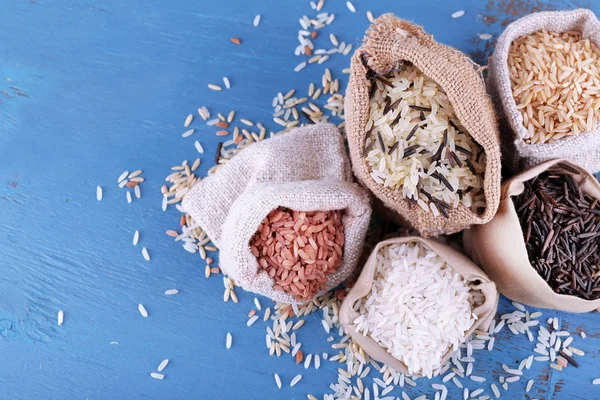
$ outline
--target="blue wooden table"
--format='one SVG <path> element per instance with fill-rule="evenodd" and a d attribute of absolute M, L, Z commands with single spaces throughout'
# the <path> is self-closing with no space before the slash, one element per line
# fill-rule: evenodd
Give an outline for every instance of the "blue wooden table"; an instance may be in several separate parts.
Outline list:
<path fill-rule="evenodd" d="M 200 176 L 210 168 L 218 139 L 196 114 L 194 137 L 181 139 L 184 118 L 204 104 L 214 113 L 237 110 L 237 117 L 260 121 L 273 130 L 271 99 L 278 92 L 295 88 L 305 92 L 309 82 L 318 82 L 326 66 L 346 85 L 347 77 L 340 72 L 349 65 L 349 57 L 335 53 L 324 65 L 314 64 L 296 74 L 292 69 L 304 59 L 292 54 L 297 43 L 298 17 L 317 15 L 307 1 L 239 0 L 209 2 L 148 0 L 144 2 L 41 0 L 2 0 L 0 10 L 0 271 L 0 399 L 305 399 L 308 392 L 320 398 L 337 378 L 337 364 L 325 361 L 319 371 L 296 365 L 292 357 L 269 357 L 264 342 L 265 328 L 262 322 L 246 327 L 247 313 L 253 306 L 253 295 L 237 290 L 240 303 L 224 302 L 221 277 L 204 278 L 204 262 L 164 235 L 165 230 L 178 227 L 179 213 L 172 208 L 162 213 L 160 188 L 172 165 L 198 157 L 192 141 L 199 140 L 205 149 Z M 534 10 L 589 6 L 576 1 L 535 2 L 498 0 L 482 1 L 354 1 L 357 11 L 352 14 L 342 0 L 326 0 L 324 10 L 337 16 L 331 26 L 324 28 L 316 42 L 329 49 L 328 32 L 356 47 L 368 25 L 367 9 L 377 15 L 389 11 L 423 25 L 436 39 L 471 54 L 476 61 L 483 63 L 505 23 Z M 543 321 L 557 315 L 563 330 L 588 332 L 588 339 L 576 338 L 574 344 L 588 354 L 579 359 L 581 367 L 558 372 L 539 361 L 502 398 L 587 399 L 600 397 L 600 387 L 590 384 L 597 376 L 600 317 L 591 314 L 581 315 L 544 311 Z M 484 386 L 471 381 L 469 387 L 487 387 L 505 363 L 513 366 L 533 351 L 532 342 L 503 330 L 492 353 L 481 353 L 474 373 L 489 379 Z M 298 334 L 306 352 L 332 352 L 316 312 Z M 128 204 L 116 181 L 121 171 L 144 169 L 143 197 Z M 165 357 L 171 360 L 164 380 L 153 380 L 149 375 Z M 433 393 L 429 383 L 421 379 L 417 388 L 406 390 L 411 397 Z M 207 83 L 221 83 L 223 75 L 231 79 L 232 89 L 219 92 L 208 90 Z M 286 383 L 299 372 L 305 377 L 292 389 Z M 506 299 L 501 299 L 500 314 L 515 309 Z M 278 391 L 272 376 L 279 372 L 285 385 Z M 537 380 L 527 397 L 523 391 L 528 378 Z M 225 350 L 225 333 L 232 332 L 233 348 Z M 57 326 L 57 310 L 65 310 L 65 324 Z M 131 246 L 133 231 L 140 230 L 140 245 Z M 96 201 L 96 185 L 104 187 L 104 200 Z M 139 250 L 147 246 L 152 260 L 145 262 Z M 136 307 L 143 303 L 151 316 L 143 318 Z M 259 27 L 251 25 L 255 14 L 263 15 Z M 492 41 L 480 40 L 479 33 L 493 33 Z M 451 13 L 465 9 L 465 16 L 452 20 Z M 178 288 L 180 294 L 166 297 L 164 290 Z M 452 388 L 449 398 L 462 398 L 462 392 Z M 241 46 L 230 43 L 230 36 L 242 38 Z M 590 6 L 599 13 L 600 4 Z"/>

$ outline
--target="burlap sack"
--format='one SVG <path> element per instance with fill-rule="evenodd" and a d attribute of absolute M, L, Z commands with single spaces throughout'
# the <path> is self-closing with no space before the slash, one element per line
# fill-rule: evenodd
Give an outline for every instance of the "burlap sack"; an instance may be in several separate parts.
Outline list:
<path fill-rule="evenodd" d="M 600 307 L 600 300 L 590 301 L 573 296 L 557 294 L 551 288 L 530 264 L 520 223 L 511 197 L 520 195 L 524 189 L 523 183 L 551 168 L 561 170 L 556 164 L 563 163 L 579 170 L 582 174 L 572 176 L 580 182 L 585 179 L 583 190 L 592 196 L 600 198 L 600 185 L 596 179 L 583 168 L 566 160 L 556 159 L 539 164 L 515 176 L 502 185 L 502 196 L 498 212 L 494 218 L 489 223 L 479 226 L 475 226 L 464 232 L 464 244 L 466 253 L 477 263 L 481 266 L 496 284 L 500 292 L 510 299 L 535 307 L 555 309 L 571 312 L 586 312 L 594 310 Z"/>
<path fill-rule="evenodd" d="M 471 328 L 465 333 L 465 339 L 477 329 L 487 330 L 496 314 L 499 298 L 495 284 L 486 275 L 483 271 L 464 255 L 449 247 L 434 240 L 417 237 L 402 237 L 385 240 L 379 243 L 375 248 L 366 262 L 358 279 L 344 300 L 340 309 L 340 321 L 346 331 L 364 350 L 370 357 L 391 367 L 398 372 L 408 374 L 408 370 L 405 364 L 394 357 L 370 337 L 356 331 L 356 327 L 353 321 L 360 315 L 352 308 L 355 302 L 370 294 L 374 276 L 377 252 L 382 248 L 391 244 L 400 244 L 418 242 L 428 247 L 441 257 L 468 281 L 473 282 L 480 281 L 473 287 L 484 293 L 485 299 L 483 304 L 475 308 L 473 312 L 478 318 Z M 442 363 L 452 355 L 453 351 L 451 349 L 443 356 Z"/>
<path fill-rule="evenodd" d="M 390 13 L 377 18 L 367 31 L 362 45 L 352 57 L 349 82 L 345 99 L 346 128 L 353 170 L 359 182 L 370 190 L 392 213 L 393 220 L 400 224 L 408 224 L 416 229 L 424 236 L 433 236 L 458 232 L 473 224 L 482 224 L 490 220 L 495 213 L 498 205 L 501 182 L 501 170 L 499 136 L 493 105 L 486 93 L 485 87 L 477 66 L 465 55 L 454 49 L 436 42 L 421 27 L 395 17 Z M 370 69 L 380 74 L 394 68 L 403 60 L 410 61 L 425 74 L 440 85 L 453 105 L 458 118 L 468 132 L 483 148 L 487 157 L 484 184 L 485 197 L 487 205 L 483 215 L 478 215 L 462 205 L 450 211 L 448 220 L 441 215 L 437 218 L 405 198 L 402 193 L 379 185 L 370 177 L 368 164 L 362 156 L 365 148 L 366 128 L 369 117 L 369 92 L 371 84 L 367 78 L 368 67 L 363 64 L 363 57 Z"/>
<path fill-rule="evenodd" d="M 217 172 L 198 182 L 184 198 L 183 207 L 203 229 L 220 250 L 220 265 L 223 271 L 244 289 L 284 302 L 294 302 L 293 297 L 284 292 L 273 290 L 273 281 L 264 270 L 260 269 L 255 257 L 250 252 L 249 241 L 263 219 L 273 210 L 280 206 L 299 211 L 314 211 L 345 210 L 343 221 L 345 238 L 342 264 L 335 273 L 330 275 L 327 285 L 327 291 L 343 282 L 355 269 L 361 250 L 370 218 L 371 211 L 368 194 L 352 181 L 352 177 L 342 138 L 336 127 L 330 124 L 319 124 L 294 130 L 290 132 L 261 142 L 244 149 Z"/>
<path fill-rule="evenodd" d="M 528 134 L 512 93 L 507 62 L 509 50 L 512 42 L 522 36 L 530 34 L 542 29 L 560 33 L 571 30 L 577 30 L 582 32 L 582 37 L 600 45 L 600 23 L 592 11 L 585 9 L 579 9 L 570 11 L 549 11 L 530 14 L 508 25 L 497 41 L 494 52 L 489 64 L 488 80 L 492 94 L 501 110 L 502 117 L 506 120 L 512 131 L 503 132 L 506 140 L 514 144 L 513 151 L 506 154 L 509 162 L 515 169 L 528 167 L 549 159 L 560 158 L 572 161 L 593 172 L 600 171 L 600 127 L 594 131 L 566 137 L 553 142 L 541 144 L 528 144 L 524 141 Z"/>

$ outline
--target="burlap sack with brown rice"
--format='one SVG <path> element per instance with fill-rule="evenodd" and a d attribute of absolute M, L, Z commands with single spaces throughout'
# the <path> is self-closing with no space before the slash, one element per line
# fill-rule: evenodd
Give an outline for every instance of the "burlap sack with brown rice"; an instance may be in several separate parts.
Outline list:
<path fill-rule="evenodd" d="M 485 296 L 484 303 L 473 309 L 473 313 L 478 317 L 474 324 L 465 334 L 465 339 L 477 329 L 486 330 L 488 329 L 497 311 L 499 295 L 494 283 L 483 271 L 464 255 L 446 245 L 435 240 L 418 237 L 403 237 L 389 239 L 381 242 L 377 245 L 366 262 L 360 275 L 356 282 L 345 298 L 340 309 L 340 322 L 346 331 L 372 359 L 384 363 L 398 372 L 408 374 L 408 368 L 402 361 L 395 358 L 370 337 L 357 332 L 354 322 L 359 314 L 352 308 L 357 301 L 370 294 L 376 266 L 376 259 L 378 251 L 384 247 L 393 244 L 401 244 L 418 242 L 428 247 L 442 258 L 457 272 L 470 282 L 479 282 L 473 285 L 473 289 L 480 290 Z M 453 351 L 449 349 L 442 358 L 442 363 L 452 355 Z"/>
<path fill-rule="evenodd" d="M 581 175 L 572 175 L 579 182 L 585 180 L 583 190 L 591 196 L 600 198 L 600 185 L 596 179 L 583 168 L 567 160 L 555 159 L 537 165 L 515 176 L 503 184 L 501 199 L 497 215 L 488 223 L 480 226 L 474 226 L 464 232 L 464 244 L 466 253 L 483 269 L 496 284 L 500 292 L 512 300 L 535 307 L 555 309 L 570 312 L 585 312 L 592 311 L 600 307 L 600 300 L 590 301 L 577 297 L 555 293 L 552 289 L 530 264 L 520 223 L 512 198 L 522 193 L 524 189 L 523 183 L 550 169 L 563 170 L 556 164 L 564 163 L 580 171 Z"/>
<path fill-rule="evenodd" d="M 570 11 L 548 11 L 530 14 L 508 25 L 499 38 L 489 64 L 488 81 L 490 85 L 490 90 L 498 106 L 501 115 L 511 129 L 503 132 L 503 140 L 513 143 L 512 151 L 507 152 L 506 156 L 507 160 L 514 169 L 526 168 L 546 160 L 557 158 L 562 158 L 572 161 L 593 172 L 600 171 L 600 127 L 593 131 L 565 137 L 553 142 L 533 144 L 526 143 L 525 139 L 529 137 L 528 132 L 523 123 L 523 118 L 517 107 L 512 91 L 507 61 L 510 47 L 513 41 L 523 36 L 545 29 L 550 32 L 560 33 L 572 30 L 581 31 L 583 37 L 600 46 L 600 23 L 592 11 L 585 9 L 579 9 Z"/>
<path fill-rule="evenodd" d="M 419 26 L 395 17 L 391 14 L 385 14 L 375 20 L 367 31 L 362 45 L 354 54 L 351 61 L 349 84 L 346 93 L 345 102 L 346 128 L 353 170 L 359 182 L 366 187 L 389 209 L 395 222 L 412 226 L 425 237 L 458 232 L 474 224 L 483 224 L 491 219 L 495 213 L 498 205 L 501 180 L 500 174 L 501 170 L 499 134 L 493 106 L 486 93 L 484 83 L 476 64 L 458 50 L 438 43 Z M 375 182 L 370 176 L 369 166 L 363 157 L 367 132 L 365 128 L 369 119 L 370 107 L 369 93 L 371 84 L 367 77 L 368 67 L 376 73 L 383 73 L 396 67 L 403 60 L 411 62 L 425 74 L 439 84 L 446 93 L 454 108 L 456 115 L 468 132 L 484 149 L 487 159 L 484 181 L 486 208 L 481 216 L 462 205 L 449 211 L 449 219 L 443 216 L 435 217 L 404 197 L 400 191 L 384 187 Z"/>
<path fill-rule="evenodd" d="M 285 292 L 273 289 L 273 281 L 264 270 L 260 269 L 256 259 L 250 251 L 249 243 L 260 223 L 271 211 L 281 206 L 298 211 L 319 211 L 344 210 L 343 222 L 345 239 L 342 264 L 328 279 L 326 290 L 332 289 L 349 277 L 354 270 L 361 252 L 370 218 L 371 208 L 367 193 L 352 181 L 352 175 L 341 135 L 336 127 L 330 124 L 319 124 L 297 129 L 253 145 L 241 151 L 217 172 L 198 182 L 184 198 L 183 207 L 203 229 L 220 250 L 220 266 L 224 273 L 230 276 L 238 286 L 278 301 L 291 302 L 295 299 Z"/>

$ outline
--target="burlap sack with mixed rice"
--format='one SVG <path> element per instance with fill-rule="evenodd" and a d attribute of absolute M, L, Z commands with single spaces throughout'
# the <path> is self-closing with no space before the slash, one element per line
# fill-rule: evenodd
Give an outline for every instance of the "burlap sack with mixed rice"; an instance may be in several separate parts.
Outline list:
<path fill-rule="evenodd" d="M 503 184 L 501 201 L 496 215 L 488 224 L 472 227 L 464 232 L 464 245 L 466 253 L 483 269 L 496 284 L 499 291 L 509 299 L 535 307 L 554 309 L 570 312 L 587 312 L 595 310 L 600 306 L 600 299 L 591 301 L 573 296 L 555 293 L 545 280 L 538 274 L 530 262 L 525 243 L 525 239 L 513 199 L 524 191 L 523 182 L 530 180 L 545 171 L 552 169 L 563 170 L 557 164 L 563 163 L 581 172 L 573 176 L 577 182 L 584 182 L 582 189 L 591 196 L 600 199 L 600 185 L 596 179 L 583 168 L 566 160 L 554 159 L 537 165 L 515 176 Z"/>
<path fill-rule="evenodd" d="M 370 190 L 391 213 L 391 217 L 400 224 L 408 224 L 416 229 L 424 236 L 433 236 L 458 232 L 471 225 L 484 223 L 490 220 L 496 212 L 499 199 L 501 166 L 498 128 L 492 104 L 486 93 L 484 83 L 477 66 L 466 56 L 457 50 L 438 43 L 419 26 L 397 18 L 389 13 L 377 18 L 367 31 L 362 45 L 352 57 L 349 82 L 345 99 L 346 128 L 353 170 L 359 182 Z M 456 208 L 449 210 L 449 219 L 442 216 L 435 217 L 431 212 L 426 212 L 414 202 L 409 201 L 399 190 L 393 190 L 377 183 L 370 177 L 369 166 L 364 158 L 367 125 L 370 113 L 370 93 L 371 83 L 367 77 L 369 70 L 379 74 L 397 68 L 402 61 L 409 61 L 440 86 L 446 93 L 461 124 L 483 149 L 487 157 L 483 187 L 486 203 L 483 213 L 477 214 L 461 204 Z"/>
<path fill-rule="evenodd" d="M 383 347 L 370 337 L 358 332 L 354 322 L 359 315 L 353 308 L 356 302 L 367 296 L 371 293 L 376 265 L 377 254 L 383 248 L 392 244 L 419 243 L 427 247 L 443 259 L 468 282 L 473 282 L 472 289 L 479 290 L 485 298 L 484 302 L 471 311 L 478 317 L 469 330 L 465 333 L 465 339 L 471 335 L 476 329 L 484 330 L 488 329 L 497 311 L 499 295 L 494 282 L 477 266 L 464 255 L 450 247 L 435 240 L 418 237 L 402 237 L 385 240 L 379 243 L 372 252 L 356 282 L 345 298 L 340 309 L 340 322 L 344 326 L 346 333 L 350 335 L 370 357 L 377 361 L 381 362 L 398 372 L 409 374 L 406 364 L 394 357 Z M 450 348 L 442 357 L 441 363 L 447 360 L 454 352 Z"/>
<path fill-rule="evenodd" d="M 343 282 L 354 270 L 361 252 L 371 213 L 370 203 L 367 193 L 352 181 L 352 175 L 341 135 L 336 127 L 330 124 L 319 124 L 297 129 L 253 145 L 243 150 L 219 170 L 196 184 L 183 200 L 183 207 L 205 231 L 220 251 L 220 268 L 242 288 L 283 302 L 294 302 L 293 296 L 273 288 L 274 282 L 264 270 L 260 269 L 255 256 L 250 251 L 249 242 L 261 222 L 272 210 L 283 207 L 298 211 L 319 211 L 344 210 L 343 222 L 345 238 L 342 265 L 328 277 L 326 291 Z"/>
<path fill-rule="evenodd" d="M 544 143 L 529 144 L 524 141 L 530 136 L 513 95 L 508 65 L 507 61 L 511 45 L 516 39 L 544 29 L 550 32 L 562 33 L 568 31 L 581 31 L 583 39 L 588 39 L 593 43 L 600 46 L 600 23 L 592 11 L 584 9 L 579 9 L 570 11 L 549 11 L 530 14 L 508 25 L 497 41 L 494 52 L 489 64 L 488 80 L 491 92 L 496 102 L 502 118 L 511 129 L 503 131 L 503 140 L 512 144 L 512 148 L 506 152 L 506 159 L 514 169 L 526 168 L 546 160 L 557 158 L 561 158 L 572 161 L 593 172 L 600 171 L 600 127 L 590 132 L 585 132 Z"/>

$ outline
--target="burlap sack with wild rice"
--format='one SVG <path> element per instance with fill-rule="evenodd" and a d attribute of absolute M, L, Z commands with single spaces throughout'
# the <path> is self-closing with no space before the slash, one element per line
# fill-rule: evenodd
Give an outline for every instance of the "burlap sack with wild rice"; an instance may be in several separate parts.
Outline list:
<path fill-rule="evenodd" d="M 372 359 L 386 364 L 398 372 L 408 374 L 408 368 L 402 361 L 395 358 L 369 336 L 356 331 L 356 326 L 354 322 L 359 315 L 353 308 L 354 304 L 371 293 L 376 265 L 376 259 L 378 251 L 387 245 L 419 242 L 428 247 L 447 262 L 454 270 L 460 274 L 469 282 L 479 282 L 472 287 L 481 291 L 485 297 L 484 303 L 473 309 L 473 313 L 477 316 L 477 320 L 465 334 L 465 339 L 477 329 L 486 330 L 488 329 L 497 311 L 499 295 L 494 283 L 483 271 L 464 255 L 446 245 L 435 240 L 418 237 L 403 237 L 389 239 L 381 242 L 377 245 L 366 262 L 360 275 L 356 282 L 345 298 L 340 309 L 340 321 L 346 331 L 364 350 Z M 442 363 L 452 355 L 453 351 L 449 349 L 442 358 Z"/>
<path fill-rule="evenodd" d="M 510 299 L 535 307 L 555 309 L 570 312 L 587 312 L 600 308 L 600 300 L 590 301 L 577 297 L 555 293 L 552 289 L 530 264 L 520 223 L 512 198 L 522 193 L 524 189 L 523 183 L 550 169 L 564 170 L 556 164 L 564 163 L 580 171 L 581 175 L 572 175 L 579 182 L 584 181 L 583 190 L 593 197 L 600 198 L 600 185 L 596 179 L 583 168 L 566 160 L 554 159 L 537 165 L 515 176 L 503 184 L 500 204 L 497 215 L 487 224 L 473 227 L 464 232 L 464 244 L 466 253 L 483 269 L 496 284 L 500 292 Z"/>
<path fill-rule="evenodd" d="M 593 131 L 565 137 L 553 142 L 534 144 L 527 144 L 524 140 L 529 137 L 527 129 L 523 124 L 523 118 L 517 107 L 512 91 L 507 61 L 510 47 L 513 41 L 523 36 L 545 29 L 550 32 L 561 33 L 572 30 L 581 31 L 583 37 L 600 46 L 600 23 L 592 11 L 585 9 L 578 9 L 570 11 L 549 11 L 530 14 L 508 25 L 497 41 L 494 52 L 489 64 L 488 82 L 490 83 L 490 89 L 501 112 L 502 117 L 512 130 L 503 131 L 503 140 L 513 143 L 512 151 L 507 152 L 507 161 L 516 169 L 528 167 L 549 159 L 560 158 L 572 161 L 593 172 L 600 171 L 600 127 Z"/>
<path fill-rule="evenodd" d="M 367 31 L 362 45 L 354 54 L 351 61 L 349 84 L 346 93 L 345 102 L 346 128 L 353 170 L 359 182 L 370 190 L 391 213 L 391 217 L 398 223 L 411 225 L 424 236 L 433 236 L 458 232 L 474 224 L 482 224 L 490 220 L 496 212 L 499 200 L 501 163 L 500 158 L 499 133 L 492 103 L 488 97 L 477 65 L 456 49 L 438 43 L 419 26 L 397 18 L 390 14 L 385 14 L 375 20 Z M 434 216 L 403 196 L 400 190 L 393 190 L 376 183 L 370 176 L 370 169 L 363 156 L 367 132 L 365 128 L 369 119 L 370 109 L 369 93 L 371 84 L 367 78 L 368 67 L 376 73 L 383 73 L 397 67 L 399 62 L 404 60 L 411 62 L 425 74 L 439 84 L 446 93 L 454 108 L 457 117 L 468 132 L 484 149 L 487 159 L 483 188 L 487 207 L 481 216 L 462 205 L 449 211 L 449 218 Z"/>
<path fill-rule="evenodd" d="M 320 124 L 298 129 L 261 142 L 244 149 L 217 172 L 197 183 L 183 200 L 183 207 L 203 229 L 220 250 L 220 268 L 242 288 L 283 302 L 291 302 L 295 299 L 285 292 L 273 289 L 273 281 L 264 270 L 260 269 L 256 259 L 250 251 L 249 242 L 263 219 L 273 210 L 281 206 L 298 211 L 319 211 L 344 210 L 343 222 L 345 239 L 342 264 L 328 279 L 326 290 L 333 288 L 348 278 L 355 268 L 361 252 L 371 213 L 369 198 L 365 191 L 352 182 L 352 177 L 342 138 L 336 127 L 330 124 Z"/>

